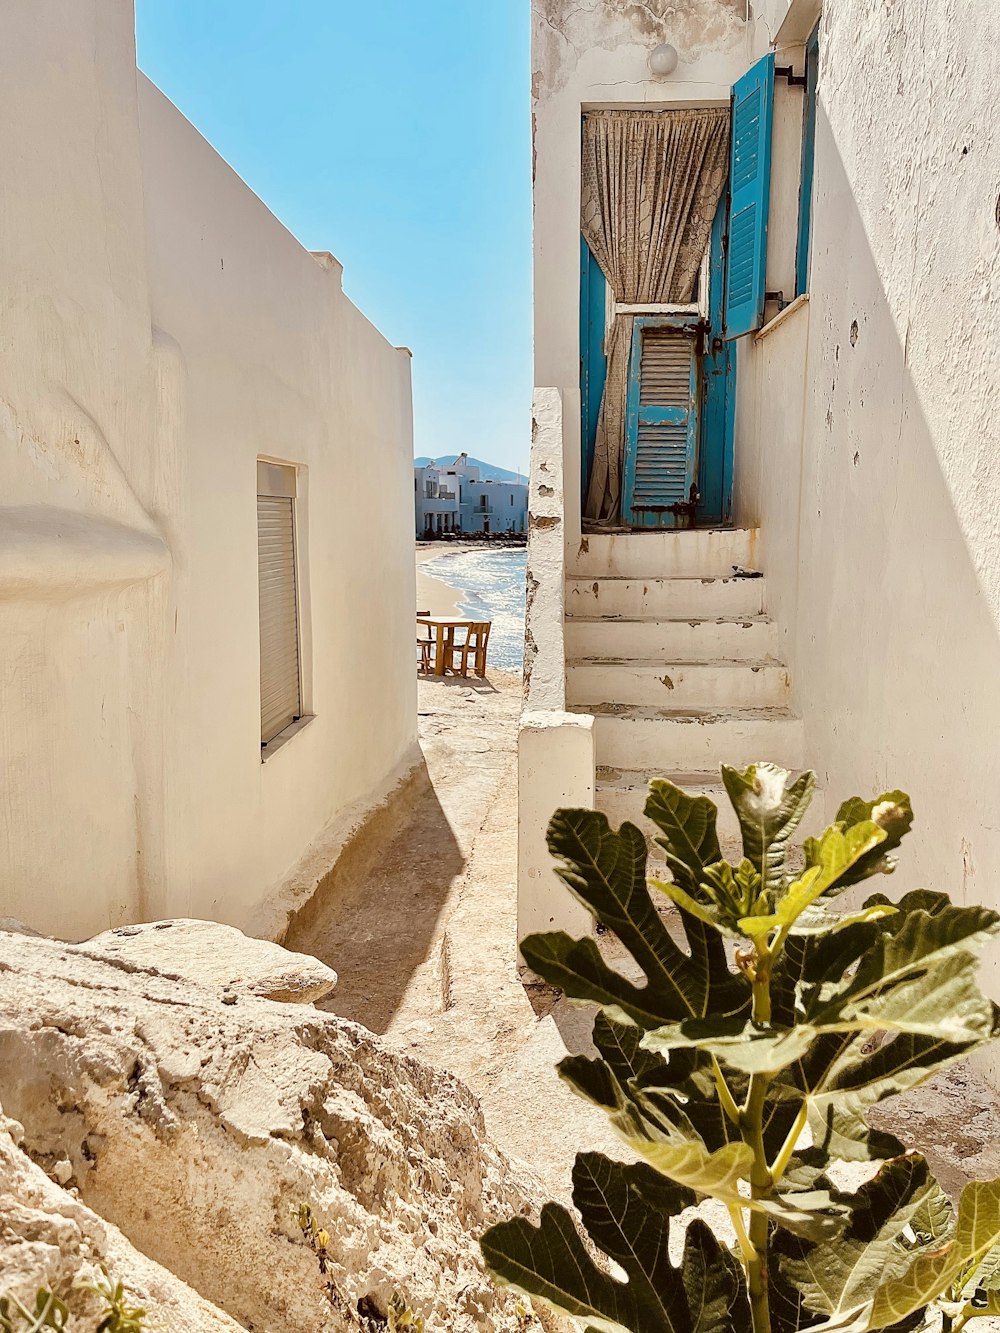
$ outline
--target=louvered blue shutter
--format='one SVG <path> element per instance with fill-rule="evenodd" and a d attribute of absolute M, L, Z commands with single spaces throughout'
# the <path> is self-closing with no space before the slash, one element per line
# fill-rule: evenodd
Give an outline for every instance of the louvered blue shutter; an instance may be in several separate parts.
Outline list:
<path fill-rule="evenodd" d="M 622 511 L 626 523 L 639 526 L 676 526 L 680 517 L 674 507 L 689 502 L 696 475 L 697 435 L 697 329 L 644 316 L 635 320 L 627 407 L 625 467 Z"/>
<path fill-rule="evenodd" d="M 774 52 L 759 61 L 734 85 L 732 93 L 728 247 L 726 270 L 725 337 L 731 339 L 760 328 L 764 314 L 774 77 Z"/>

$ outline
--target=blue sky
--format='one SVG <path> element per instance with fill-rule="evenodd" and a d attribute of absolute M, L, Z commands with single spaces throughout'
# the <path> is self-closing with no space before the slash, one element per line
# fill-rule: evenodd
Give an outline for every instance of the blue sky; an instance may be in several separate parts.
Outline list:
<path fill-rule="evenodd" d="M 393 342 L 413 348 L 415 453 L 442 454 L 461 450 L 508 467 L 526 467 L 530 432 L 530 186 L 529 25 L 526 0 L 372 0 L 290 0 L 136 0 L 139 64 L 307 248 L 330 250 L 345 264 L 344 290 Z"/>

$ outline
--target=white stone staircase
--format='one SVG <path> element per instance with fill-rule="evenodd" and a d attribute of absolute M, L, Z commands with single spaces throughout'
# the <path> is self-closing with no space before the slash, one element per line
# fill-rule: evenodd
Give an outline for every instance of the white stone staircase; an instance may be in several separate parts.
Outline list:
<path fill-rule="evenodd" d="M 616 828 L 625 818 L 644 826 L 641 814 L 650 778 L 667 777 L 690 792 L 708 794 L 720 807 L 719 831 L 725 856 L 737 852 L 737 825 L 718 774 L 721 762 L 741 767 L 768 759 L 795 771 L 803 765 L 803 722 L 788 708 L 789 675 L 776 650 L 776 628 L 766 615 L 766 579 L 735 576 L 733 567 L 754 570 L 756 531 L 740 529 L 587 536 L 567 570 L 565 635 L 567 708 L 595 716 L 596 803 Z"/>

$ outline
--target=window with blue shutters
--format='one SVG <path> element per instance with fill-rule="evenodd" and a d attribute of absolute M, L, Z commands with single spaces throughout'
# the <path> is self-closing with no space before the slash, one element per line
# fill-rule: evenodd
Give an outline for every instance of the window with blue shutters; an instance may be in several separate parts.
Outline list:
<path fill-rule="evenodd" d="M 626 440 L 622 512 L 626 522 L 636 526 L 688 526 L 696 475 L 698 430 L 698 327 L 689 317 L 661 318 L 653 316 L 635 318 L 627 404 Z"/>
<path fill-rule="evenodd" d="M 764 316 L 774 79 L 774 55 L 772 51 L 752 67 L 733 87 L 730 163 L 728 247 L 726 267 L 725 337 L 732 339 L 761 327 Z"/>

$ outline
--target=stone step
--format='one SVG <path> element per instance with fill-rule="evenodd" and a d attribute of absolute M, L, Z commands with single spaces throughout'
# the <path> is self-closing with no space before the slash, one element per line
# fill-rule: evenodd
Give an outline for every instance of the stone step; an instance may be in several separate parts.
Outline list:
<path fill-rule="evenodd" d="M 576 617 L 565 622 L 566 659 L 605 658 L 671 661 L 675 663 L 719 661 L 759 662 L 767 661 L 778 665 L 776 625 L 765 616 L 723 616 L 712 618 L 663 618 L 605 619 L 598 617 Z"/>
<path fill-rule="evenodd" d="M 606 815 L 613 829 L 627 821 L 636 825 L 646 834 L 650 844 L 651 873 L 658 873 L 656 867 L 662 864 L 662 851 L 652 842 L 659 831 L 643 814 L 650 781 L 659 778 L 666 778 L 693 796 L 706 796 L 714 802 L 718 811 L 716 826 L 723 857 L 733 863 L 742 857 L 742 841 L 738 821 L 718 772 L 708 771 L 663 772 L 658 770 L 633 770 L 599 767 L 596 772 L 595 807 Z M 798 848 L 805 837 L 819 834 L 825 825 L 825 803 L 822 791 L 816 791 L 802 824 L 794 836 L 794 845 Z M 800 857 L 792 856 L 790 864 L 797 864 Z"/>
<path fill-rule="evenodd" d="M 603 705 L 596 707 L 575 706 L 571 711 L 594 714 L 595 722 L 596 764 L 633 770 L 658 768 L 664 771 L 705 771 L 721 762 L 742 768 L 759 761 L 771 761 L 793 770 L 802 766 L 804 743 L 802 720 L 785 708 L 706 710 L 675 710 L 629 705 Z"/>
<path fill-rule="evenodd" d="M 656 659 L 586 658 L 567 661 L 567 700 L 570 705 L 602 705 L 612 700 L 615 704 L 649 705 L 657 707 L 715 709 L 779 706 L 788 703 L 789 677 L 786 666 L 767 661 L 749 662 L 726 661 L 677 663 Z"/>
<path fill-rule="evenodd" d="M 566 586 L 566 617 L 611 618 L 715 618 L 721 616 L 759 616 L 765 609 L 765 580 L 761 578 L 720 578 L 686 577 L 641 579 L 621 578 L 568 578 Z"/>
<path fill-rule="evenodd" d="M 567 575 L 571 577 L 598 578 L 606 577 L 631 579 L 731 577 L 734 565 L 746 569 L 755 569 L 757 529 L 724 528 L 683 531 L 650 531 L 638 533 L 591 534 L 583 537 L 576 552 L 568 558 Z"/>
<path fill-rule="evenodd" d="M 718 807 L 717 830 L 720 838 L 739 839 L 739 829 L 736 817 L 717 771 L 690 771 L 630 770 L 603 766 L 596 770 L 595 807 L 606 815 L 614 828 L 626 821 L 634 823 L 648 833 L 654 828 L 642 814 L 651 781 L 658 778 L 666 778 L 694 796 L 707 795 Z"/>

